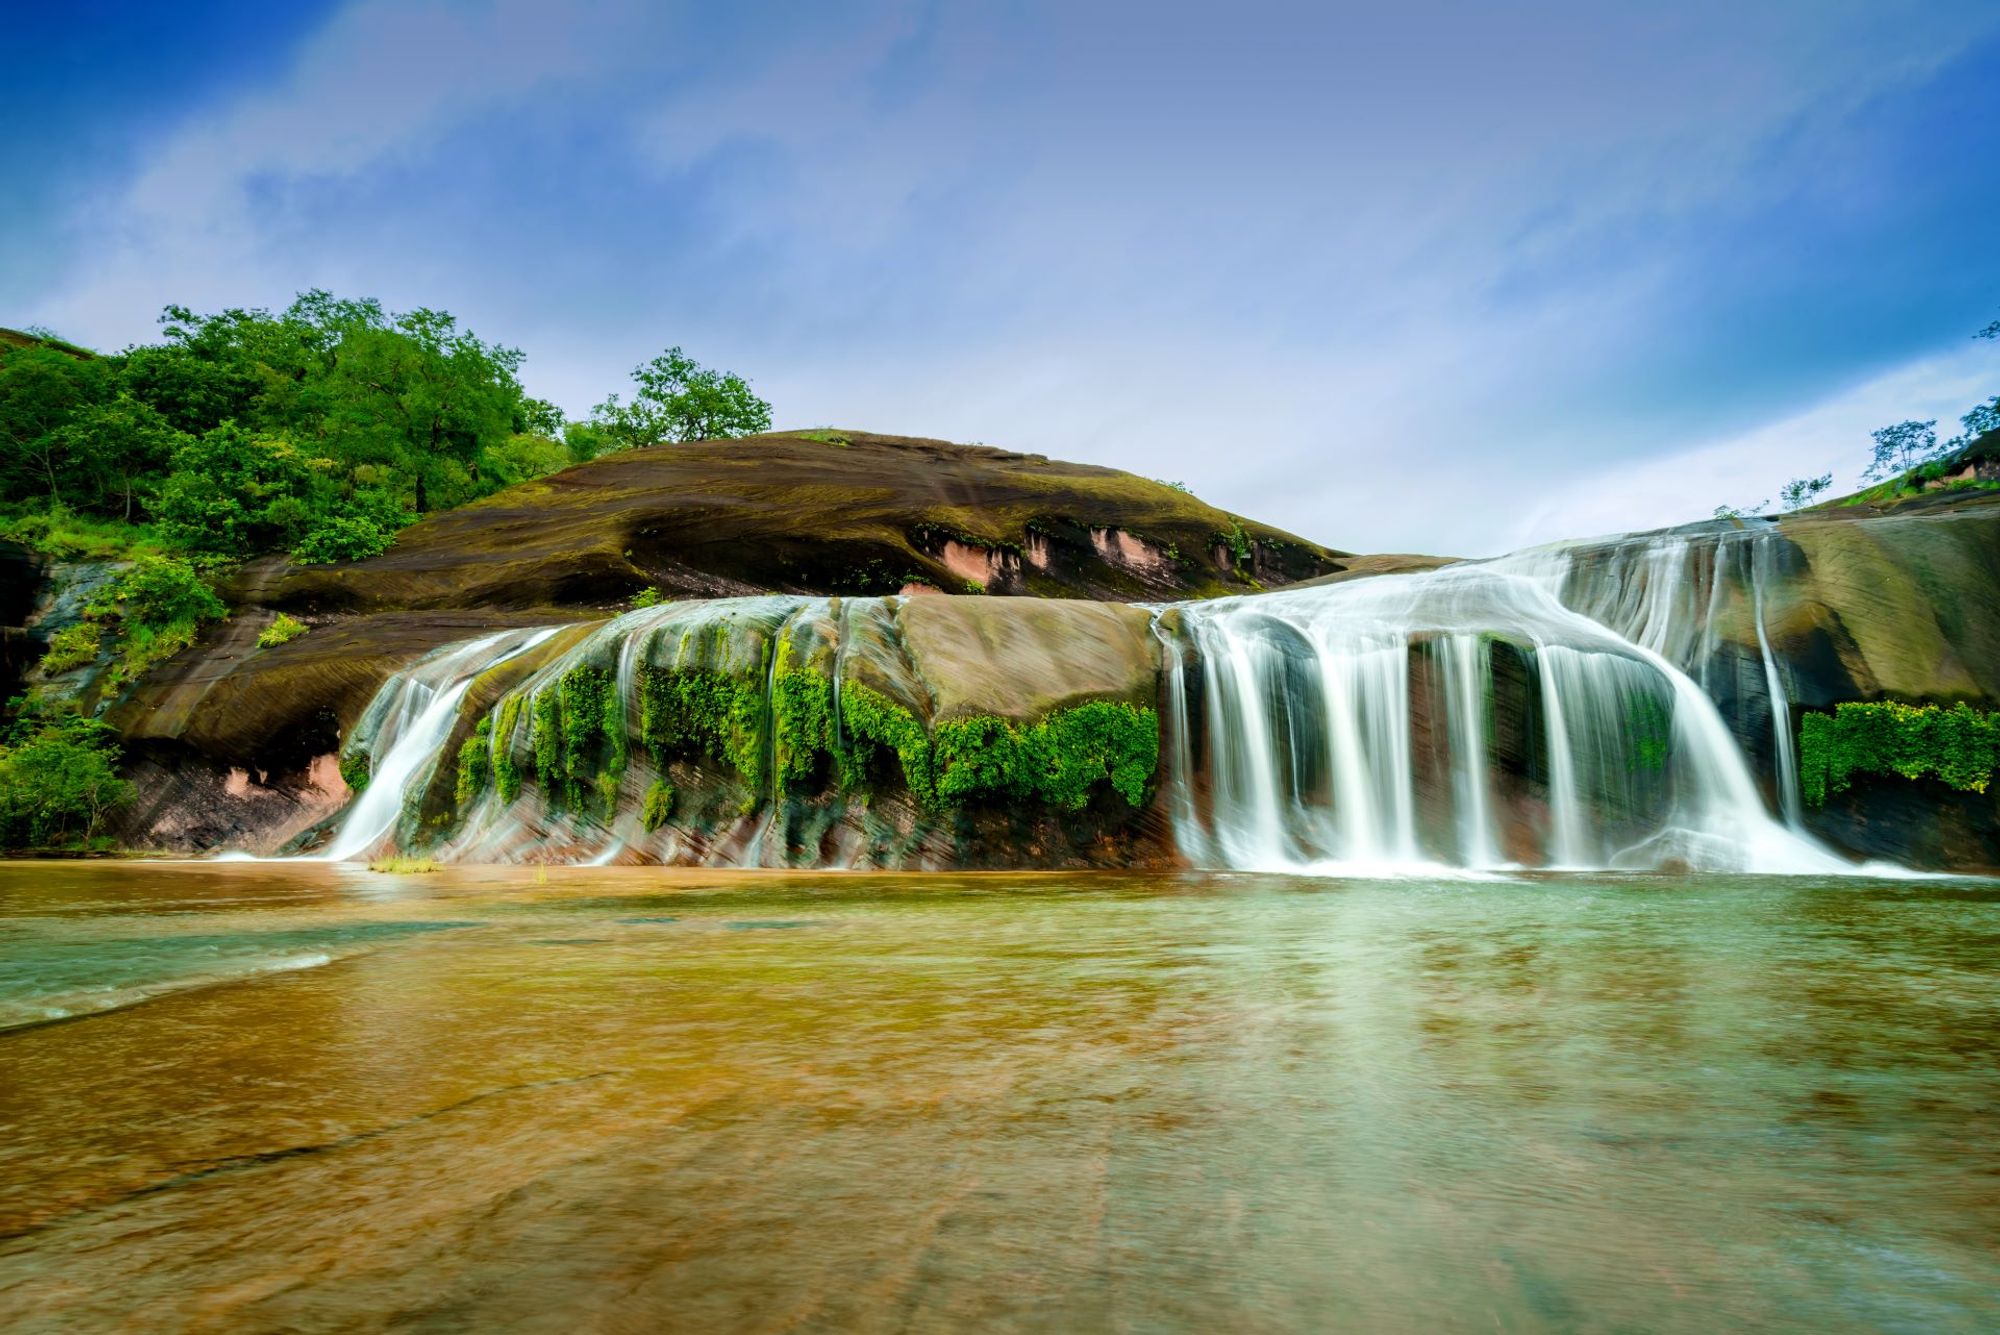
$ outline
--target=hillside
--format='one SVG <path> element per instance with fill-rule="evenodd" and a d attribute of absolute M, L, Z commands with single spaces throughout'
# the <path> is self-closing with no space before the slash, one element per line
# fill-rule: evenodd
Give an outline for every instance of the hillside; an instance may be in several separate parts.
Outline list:
<path fill-rule="evenodd" d="M 348 566 L 258 570 L 255 579 L 271 579 L 268 604 L 308 612 L 609 604 L 655 587 L 668 596 L 710 597 L 762 592 L 876 595 L 908 590 L 1130 600 L 1245 593 L 1337 572 L 1344 554 L 1208 505 L 1180 489 L 1115 470 L 992 448 L 859 432 L 815 431 L 666 446 L 609 455 L 434 516 L 404 531 L 387 554 Z"/>

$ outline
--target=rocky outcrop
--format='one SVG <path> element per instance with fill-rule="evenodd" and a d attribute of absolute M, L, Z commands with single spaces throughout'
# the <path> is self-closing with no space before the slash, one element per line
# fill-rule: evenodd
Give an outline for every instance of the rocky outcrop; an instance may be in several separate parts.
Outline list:
<path fill-rule="evenodd" d="M 302 613 L 613 604 L 652 587 L 670 596 L 719 597 L 768 592 L 855 596 L 889 594 L 917 584 L 948 592 L 1132 600 L 1254 591 L 1339 570 L 1344 555 L 1207 505 L 1182 490 L 1122 472 L 993 448 L 855 432 L 821 431 L 659 447 L 608 456 L 433 517 L 404 532 L 389 553 L 368 562 L 287 571 L 269 595 L 269 604 Z M 1208 554 L 1218 540 L 1231 545 L 1219 565 Z"/>

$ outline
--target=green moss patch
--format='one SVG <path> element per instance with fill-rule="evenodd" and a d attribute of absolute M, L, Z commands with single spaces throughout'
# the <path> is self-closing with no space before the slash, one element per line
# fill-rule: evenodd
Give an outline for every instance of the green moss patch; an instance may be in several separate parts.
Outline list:
<path fill-rule="evenodd" d="M 658 759 L 676 755 L 700 754 L 732 767 L 753 794 L 762 792 L 765 784 L 765 703 L 762 690 L 754 683 L 708 669 L 683 670 L 648 668 L 640 673 L 640 738 Z"/>
<path fill-rule="evenodd" d="M 517 695 L 504 698 L 496 711 L 494 733 L 498 741 L 492 763 L 494 779 L 502 801 L 511 804 L 519 795 L 522 784 L 522 777 L 511 753 L 511 743 L 517 729 L 524 702 L 523 697 Z"/>
<path fill-rule="evenodd" d="M 1961 703 L 1949 709 L 1884 702 L 1841 703 L 1832 714 L 1810 713 L 1802 719 L 1800 745 L 1801 788 L 1806 801 L 1816 806 L 1849 787 L 1852 774 L 1897 775 L 1912 781 L 1930 776 L 1960 791 L 1985 793 L 2000 760 L 2000 713 L 1984 713 Z"/>
<path fill-rule="evenodd" d="M 645 792 L 641 805 L 640 816 L 642 826 L 649 832 L 656 831 L 666 824 L 671 815 L 675 795 L 672 786 L 663 778 L 652 783 Z"/>
<path fill-rule="evenodd" d="M 601 668 L 579 665 L 536 693 L 528 704 L 535 777 L 552 805 L 582 809 L 593 799 L 608 812 L 615 805 L 619 780 L 627 761 L 624 717 L 613 674 Z M 501 706 L 501 733 L 511 733 L 512 714 L 521 707 L 514 696 Z M 510 762 L 500 776 L 503 799 L 510 787 L 518 794 L 519 778 Z"/>
<path fill-rule="evenodd" d="M 933 737 L 933 768 L 938 799 L 951 805 L 982 797 L 1013 797 L 1039 801 L 1063 810 L 1081 810 L 1099 783 L 1106 783 L 1134 807 L 1141 805 L 1158 762 L 1159 734 L 1155 710 L 1123 703 L 1092 702 L 1052 714 L 1025 728 L 988 716 L 940 722 Z"/>
<path fill-rule="evenodd" d="M 457 805 L 462 808 L 482 794 L 492 775 L 491 751 L 494 719 L 490 716 L 480 720 L 474 731 L 461 745 L 457 759 L 457 776 L 454 792 Z"/>

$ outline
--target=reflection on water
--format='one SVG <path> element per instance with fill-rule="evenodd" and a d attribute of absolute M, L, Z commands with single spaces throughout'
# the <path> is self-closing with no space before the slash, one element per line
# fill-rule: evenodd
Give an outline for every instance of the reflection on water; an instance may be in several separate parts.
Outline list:
<path fill-rule="evenodd" d="M 1012 1329 L 1995 1329 L 2000 1315 L 2000 890 L 1979 883 L 1565 878 L 1429 885 L 1251 877 L 721 875 L 637 869 L 463 871 L 402 880 L 333 866 L 0 865 L 0 1071 L 0 1307 L 20 1329 Z"/>

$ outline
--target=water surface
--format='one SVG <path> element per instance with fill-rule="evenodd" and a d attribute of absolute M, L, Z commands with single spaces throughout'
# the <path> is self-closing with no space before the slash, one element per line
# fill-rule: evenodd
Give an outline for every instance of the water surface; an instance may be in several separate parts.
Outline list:
<path fill-rule="evenodd" d="M 1268 877 L 754 875 L 627 869 L 480 870 L 398 879 L 327 865 L 0 864 L 0 1306 L 16 1329 L 813 1330 L 1989 1330 L 2000 1326 L 2000 890 L 1987 883 L 1573 877 L 1437 884 Z"/>

